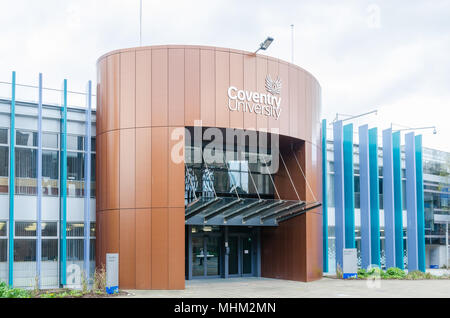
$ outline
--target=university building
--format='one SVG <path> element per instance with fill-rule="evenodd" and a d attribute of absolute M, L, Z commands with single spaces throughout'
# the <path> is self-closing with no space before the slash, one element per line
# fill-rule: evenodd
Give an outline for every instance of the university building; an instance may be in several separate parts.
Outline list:
<path fill-rule="evenodd" d="M 300 67 L 275 58 L 238 50 L 205 46 L 164 45 L 117 50 L 104 55 L 97 60 L 97 87 L 88 86 L 86 93 L 71 92 L 65 80 L 61 91 L 62 101 L 47 101 L 51 91 L 43 86 L 41 77 L 32 102 L 15 95 L 24 85 L 16 84 L 15 73 L 0 106 L 0 279 L 14 286 L 50 288 L 61 286 L 79 286 L 82 275 L 86 274 L 91 280 L 95 267 L 105 266 L 107 253 L 119 253 L 119 287 L 125 289 L 184 289 L 186 280 L 194 279 L 256 276 L 308 282 L 320 279 L 325 271 L 334 271 L 334 203 L 332 146 L 323 137 L 321 119 L 321 88 L 315 76 Z M 425 173 L 425 200 L 431 204 L 434 212 L 426 212 L 426 226 L 431 228 L 426 237 L 429 251 L 442 244 L 442 225 L 430 220 L 436 214 L 448 215 L 448 182 Z M 70 101 L 77 96 L 87 100 L 76 106 Z M 358 231 L 358 204 L 355 208 L 356 231 Z M 424 156 L 424 170 L 428 171 L 428 157 Z M 428 266 L 437 262 L 430 255 Z M 355 187 L 355 202 L 359 193 Z"/>

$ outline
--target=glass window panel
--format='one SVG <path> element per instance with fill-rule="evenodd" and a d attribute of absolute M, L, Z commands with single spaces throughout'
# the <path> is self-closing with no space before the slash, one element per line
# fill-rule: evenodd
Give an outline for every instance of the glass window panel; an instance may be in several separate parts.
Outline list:
<path fill-rule="evenodd" d="M 8 129 L 6 128 L 1 128 L 0 131 L 0 144 L 8 144 Z"/>
<path fill-rule="evenodd" d="M 0 262 L 6 262 L 7 260 L 7 245 L 8 240 L 6 239 L 0 239 Z"/>
<path fill-rule="evenodd" d="M 94 153 L 92 154 L 91 155 L 91 181 L 96 181 L 96 154 Z"/>
<path fill-rule="evenodd" d="M 67 192 L 68 196 L 80 197 L 84 195 L 84 153 L 68 152 L 67 163 L 68 168 L 67 173 Z"/>
<path fill-rule="evenodd" d="M 5 146 L 1 146 L 0 149 L 0 176 L 8 177 L 9 173 L 9 147 Z"/>
<path fill-rule="evenodd" d="M 91 137 L 91 151 L 94 152 L 96 151 L 96 137 Z"/>
<path fill-rule="evenodd" d="M 53 237 L 51 236 L 57 237 L 57 222 L 45 222 L 41 224 L 42 232 L 42 236 L 49 237 Z"/>
<path fill-rule="evenodd" d="M 89 256 L 90 261 L 95 261 L 95 250 L 96 240 L 94 239 L 90 239 L 90 248 L 89 253 L 90 251 L 90 258 Z"/>
<path fill-rule="evenodd" d="M 36 222 L 16 222 L 15 225 L 15 237 L 35 237 L 36 235 Z"/>
<path fill-rule="evenodd" d="M 83 260 L 84 246 L 84 240 L 82 239 L 67 239 L 67 261 L 79 261 Z"/>
<path fill-rule="evenodd" d="M 74 150 L 83 150 L 84 148 L 84 137 L 82 136 L 67 135 L 67 149 Z"/>
<path fill-rule="evenodd" d="M 26 131 L 16 130 L 16 145 L 21 146 L 27 146 L 36 147 L 37 145 L 37 132 Z"/>
<path fill-rule="evenodd" d="M 84 235 L 84 224 L 82 223 L 67 223 L 67 228 L 66 233 L 67 237 L 83 237 Z"/>
<path fill-rule="evenodd" d="M 56 239 L 43 239 L 42 242 L 42 251 L 41 260 L 44 261 L 57 261 L 58 259 L 58 240 Z"/>
<path fill-rule="evenodd" d="M 45 148 L 58 148 L 58 135 L 53 133 L 43 133 L 42 136 L 42 147 Z"/>
<path fill-rule="evenodd" d="M 91 222 L 90 225 L 90 237 L 95 237 L 96 233 L 96 224 L 95 222 Z"/>
<path fill-rule="evenodd" d="M 54 180 L 58 180 L 59 174 L 58 155 L 58 151 L 43 150 L 42 153 L 42 174 L 43 178 L 49 178 Z"/>
<path fill-rule="evenodd" d="M 67 179 L 70 180 L 79 180 L 79 181 L 84 179 L 84 154 L 82 153 L 72 152 L 68 152 L 67 155 Z"/>
<path fill-rule="evenodd" d="M 17 262 L 32 262 L 36 261 L 36 240 L 34 239 L 15 239 L 14 242 L 14 261 Z"/>
<path fill-rule="evenodd" d="M 36 178 L 36 149 L 16 148 L 15 153 L 15 169 L 16 177 L 21 178 Z"/>
<path fill-rule="evenodd" d="M 7 230 L 6 221 L 2 221 L 1 223 L 0 221 L 0 237 L 4 236 L 5 238 L 7 235 Z"/>

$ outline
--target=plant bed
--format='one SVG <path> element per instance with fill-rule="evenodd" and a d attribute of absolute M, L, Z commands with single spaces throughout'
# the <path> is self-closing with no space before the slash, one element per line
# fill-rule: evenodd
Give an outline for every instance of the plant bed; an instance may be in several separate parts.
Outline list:
<path fill-rule="evenodd" d="M 359 279 L 365 280 L 366 279 L 371 279 L 375 277 L 378 277 L 382 279 L 395 280 L 441 280 L 450 279 L 450 275 L 437 276 L 432 274 L 428 272 L 423 272 L 416 270 L 408 273 L 399 268 L 393 267 L 384 271 L 378 268 L 373 268 L 369 270 L 359 269 L 357 273 Z"/>
<path fill-rule="evenodd" d="M 59 289 L 45 290 L 40 290 L 37 294 L 31 291 L 31 297 L 34 298 L 101 298 L 114 297 L 119 296 L 128 295 L 128 293 L 119 290 L 119 292 L 114 294 L 107 294 L 106 292 L 98 291 L 94 291 L 90 290 L 86 292 L 84 292 L 81 290 L 63 288 Z"/>

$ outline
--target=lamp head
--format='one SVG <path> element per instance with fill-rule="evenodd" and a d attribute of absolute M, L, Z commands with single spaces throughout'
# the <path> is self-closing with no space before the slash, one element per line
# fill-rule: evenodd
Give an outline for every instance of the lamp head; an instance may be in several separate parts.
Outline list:
<path fill-rule="evenodd" d="M 267 37 L 265 41 L 260 44 L 260 48 L 261 50 L 265 50 L 270 46 L 274 39 L 271 37 Z"/>

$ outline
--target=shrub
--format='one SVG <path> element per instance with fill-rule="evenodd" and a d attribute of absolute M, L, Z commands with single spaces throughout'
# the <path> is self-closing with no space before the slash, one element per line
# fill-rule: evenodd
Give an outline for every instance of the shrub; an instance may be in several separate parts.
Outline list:
<path fill-rule="evenodd" d="M 387 269 L 385 274 L 385 278 L 394 279 L 404 279 L 406 276 L 406 272 L 401 269 L 396 267 L 392 267 Z"/>
<path fill-rule="evenodd" d="M 32 294 L 28 291 L 24 289 L 16 288 L 11 288 L 4 282 L 0 282 L 0 298 L 30 298 Z"/>

